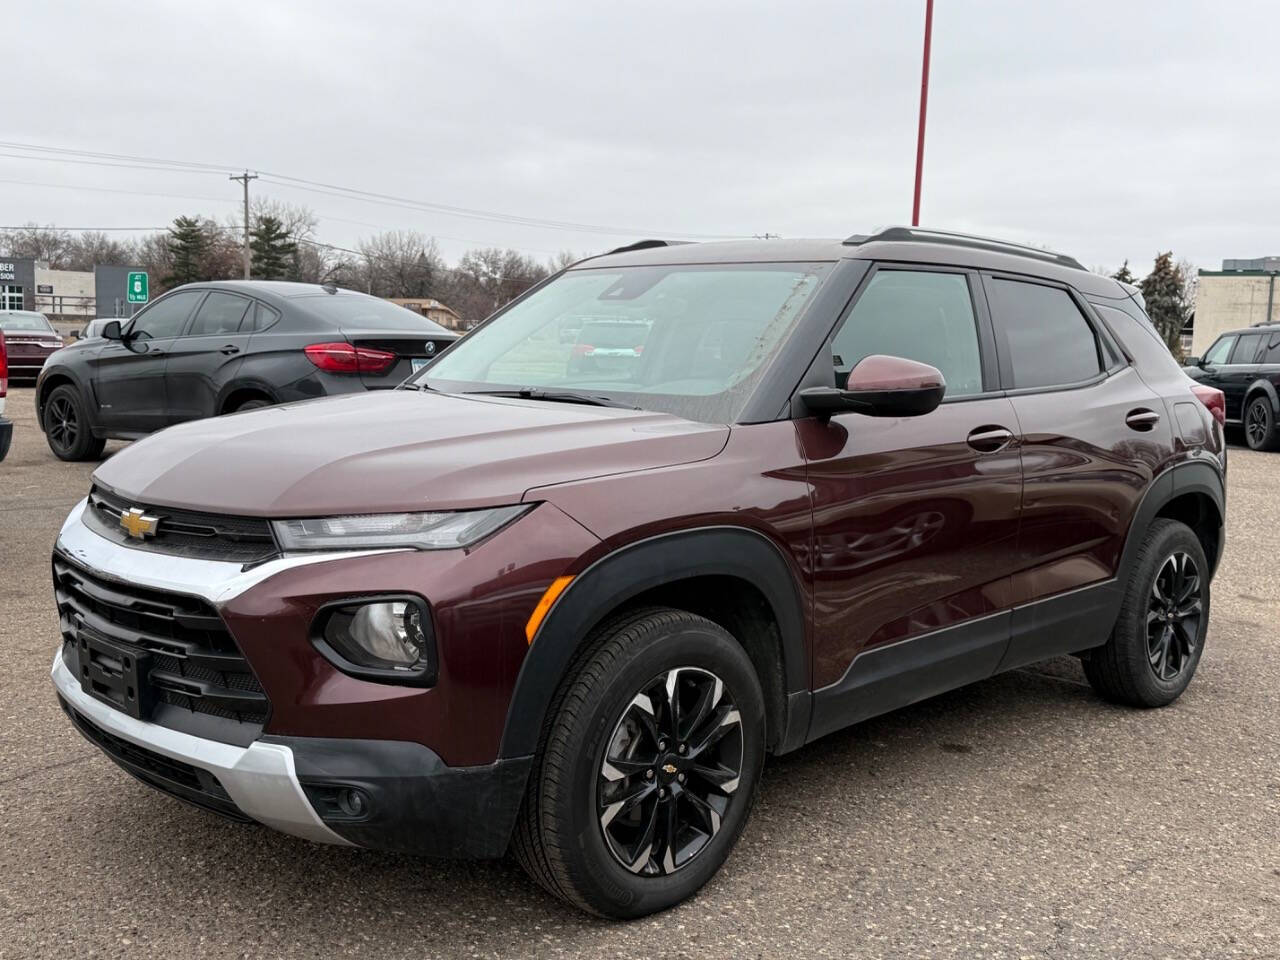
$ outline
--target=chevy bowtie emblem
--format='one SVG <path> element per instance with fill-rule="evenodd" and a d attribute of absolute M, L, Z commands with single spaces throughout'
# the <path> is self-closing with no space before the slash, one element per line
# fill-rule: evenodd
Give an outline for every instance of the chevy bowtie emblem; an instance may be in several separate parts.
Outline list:
<path fill-rule="evenodd" d="M 668 763 L 662 767 L 663 772 L 669 775 L 675 774 L 678 768 L 674 764 Z"/>
<path fill-rule="evenodd" d="M 143 539 L 155 536 L 159 518 L 144 515 L 143 511 L 138 508 L 131 508 L 121 514 L 119 523 L 130 538 Z"/>

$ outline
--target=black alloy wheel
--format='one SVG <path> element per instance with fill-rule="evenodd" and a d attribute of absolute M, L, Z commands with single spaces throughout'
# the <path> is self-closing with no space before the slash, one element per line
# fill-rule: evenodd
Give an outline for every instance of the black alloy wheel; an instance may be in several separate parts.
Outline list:
<path fill-rule="evenodd" d="M 616 723 L 601 760 L 597 789 L 597 809 L 601 828 L 612 856 L 629 872 L 645 876 L 672 874 L 686 867 L 719 831 L 740 783 L 743 766 L 742 719 L 721 678 L 706 670 L 679 666 L 653 678 L 634 696 Z"/>
<path fill-rule="evenodd" d="M 764 697 L 756 667 L 743 646 L 720 625 L 688 611 L 652 606 L 622 613 L 601 623 L 587 638 L 577 661 L 557 690 L 534 760 L 512 841 L 512 852 L 532 878 L 552 894 L 589 912 L 629 920 L 665 909 L 695 894 L 723 865 L 748 819 L 763 765 L 766 741 Z"/>
<path fill-rule="evenodd" d="M 1159 516 L 1151 523 L 1128 570 L 1124 596 L 1109 638 L 1102 645 L 1081 652 L 1081 661 L 1087 680 L 1102 697 L 1116 703 L 1145 708 L 1168 706 L 1179 698 L 1192 680 L 1205 650 L 1209 624 L 1211 567 L 1205 546 L 1191 528 L 1176 520 Z"/>
<path fill-rule="evenodd" d="M 1195 561 L 1188 553 L 1179 551 L 1170 555 L 1161 566 L 1153 583 L 1147 617 L 1147 646 L 1148 658 L 1155 676 L 1164 683 L 1174 681 L 1194 662 L 1203 611 L 1201 595 L 1201 575 Z"/>
<path fill-rule="evenodd" d="M 1244 427 L 1247 446 L 1254 450 L 1268 450 L 1274 448 L 1274 417 L 1269 398 L 1264 395 L 1255 398 L 1249 405 L 1246 411 Z"/>
<path fill-rule="evenodd" d="M 52 390 L 45 403 L 42 415 L 42 425 L 51 451 L 60 459 L 66 461 L 81 461 L 99 458 L 105 446 L 105 439 L 94 437 L 79 394 L 73 386 L 64 384 Z"/>
<path fill-rule="evenodd" d="M 52 447 L 57 451 L 69 451 L 75 448 L 82 429 L 75 406 L 70 397 L 58 392 L 50 399 L 45 415 L 46 434 Z"/>

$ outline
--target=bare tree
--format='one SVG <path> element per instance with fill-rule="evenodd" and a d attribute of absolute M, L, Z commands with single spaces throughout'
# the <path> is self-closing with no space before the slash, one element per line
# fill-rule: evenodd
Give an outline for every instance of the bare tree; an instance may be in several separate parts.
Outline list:
<path fill-rule="evenodd" d="M 0 241 L 0 248 L 4 248 L 9 256 L 17 258 L 27 258 L 46 263 L 51 269 L 65 269 L 72 245 L 72 238 L 70 234 L 51 225 L 43 227 L 32 222 L 13 230 L 7 231 Z"/>
<path fill-rule="evenodd" d="M 363 289 L 377 296 L 386 297 L 421 297 L 432 296 L 446 268 L 435 240 L 418 232 L 393 230 L 381 233 L 360 242 L 357 247 L 364 262 Z"/>
<path fill-rule="evenodd" d="M 129 265 L 136 262 L 134 244 L 118 240 L 102 232 L 91 231 L 80 234 L 71 241 L 66 258 L 66 269 L 82 271 L 92 271 L 96 265 Z"/>

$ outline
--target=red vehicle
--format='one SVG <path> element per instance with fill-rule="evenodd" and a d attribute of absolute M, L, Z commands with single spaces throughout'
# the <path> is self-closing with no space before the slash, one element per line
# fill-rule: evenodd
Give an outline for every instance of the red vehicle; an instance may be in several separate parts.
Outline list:
<path fill-rule="evenodd" d="M 4 460 L 10 447 L 12 436 L 12 423 L 3 416 L 8 384 L 7 350 L 4 332 L 0 328 L 0 461 Z"/>
<path fill-rule="evenodd" d="M 766 241 L 679 246 L 649 241 L 574 265 L 505 308 L 395 391 L 296 403 L 175 427 L 139 441 L 104 463 L 57 538 L 52 570 L 64 638 L 52 676 L 71 723 L 135 777 L 196 805 L 316 840 L 431 855 L 495 857 L 510 849 L 535 879 L 564 900 L 609 917 L 638 917 L 690 896 L 719 868 L 745 824 L 767 754 L 782 754 L 860 720 L 1052 655 L 1075 654 L 1103 698 L 1147 708 L 1173 702 L 1188 685 L 1205 646 L 1212 577 L 1223 547 L 1225 456 L 1221 396 L 1184 376 L 1127 290 L 1064 256 L 973 238 L 899 228 L 845 241 Z M 572 370 L 566 318 L 607 315 L 622 308 L 649 324 L 640 358 L 612 369 Z"/>
<path fill-rule="evenodd" d="M 48 356 L 63 346 L 62 337 L 57 333 L 44 315 L 33 311 L 7 310 L 0 312 L 0 330 L 6 337 L 9 355 L 10 377 L 16 381 L 20 379 L 35 382 Z"/>

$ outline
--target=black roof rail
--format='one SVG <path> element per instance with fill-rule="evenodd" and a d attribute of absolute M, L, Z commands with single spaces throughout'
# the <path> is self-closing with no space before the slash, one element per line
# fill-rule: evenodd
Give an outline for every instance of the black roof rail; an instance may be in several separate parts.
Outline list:
<path fill-rule="evenodd" d="M 645 239 L 607 251 L 604 256 L 620 253 L 635 251 L 659 247 L 663 247 L 686 243 L 691 241 L 674 241 L 658 239 Z"/>
<path fill-rule="evenodd" d="M 848 245 L 856 245 L 876 241 L 895 241 L 936 243 L 1033 257 L 1074 269 L 1086 270 L 1082 263 L 1070 256 L 1017 243 L 953 232 L 902 226 L 894 226 L 882 230 L 872 235 L 852 235 L 842 242 Z"/>

